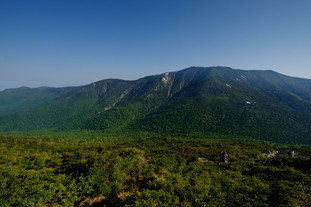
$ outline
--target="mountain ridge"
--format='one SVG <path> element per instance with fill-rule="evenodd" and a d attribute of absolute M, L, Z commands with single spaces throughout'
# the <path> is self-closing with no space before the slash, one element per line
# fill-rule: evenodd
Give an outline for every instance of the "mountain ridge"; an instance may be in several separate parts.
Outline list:
<path fill-rule="evenodd" d="M 28 101 L 33 107 L 17 107 L 13 110 L 1 114 L 1 101 L 0 102 L 0 133 L 9 133 L 13 131 L 23 132 L 32 131 L 62 132 L 80 130 L 95 131 L 107 136 L 167 136 L 190 137 L 213 137 L 217 136 L 238 137 L 247 137 L 284 143 L 299 143 L 310 144 L 311 108 L 311 80 L 291 77 L 269 70 L 264 71 L 254 70 L 239 70 L 226 67 L 190 67 L 179 71 L 168 72 L 157 75 L 148 76 L 135 80 L 108 79 L 95 82 L 84 86 L 54 89 L 45 88 L 52 93 L 45 100 L 34 106 L 36 97 Z M 0 100 L 4 100 L 4 93 L 0 91 Z"/>

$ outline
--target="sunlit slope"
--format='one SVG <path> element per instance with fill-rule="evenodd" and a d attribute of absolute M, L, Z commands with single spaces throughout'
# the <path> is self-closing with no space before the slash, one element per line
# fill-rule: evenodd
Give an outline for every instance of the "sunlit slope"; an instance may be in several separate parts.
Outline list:
<path fill-rule="evenodd" d="M 208 68 L 192 67 L 180 71 L 145 77 L 135 81 L 113 80 L 104 80 L 85 86 L 77 88 L 46 103 L 30 110 L 11 114 L 0 118 L 0 128 L 2 132 L 43 130 L 48 131 L 89 130 L 99 131 L 106 135 L 120 135 L 129 136 L 133 135 L 203 137 L 215 137 L 219 136 L 234 137 L 242 136 L 265 140 L 270 140 L 285 143 L 311 143 L 311 80 L 290 77 L 271 71 L 254 71 L 236 70 L 224 67 L 212 67 Z"/>

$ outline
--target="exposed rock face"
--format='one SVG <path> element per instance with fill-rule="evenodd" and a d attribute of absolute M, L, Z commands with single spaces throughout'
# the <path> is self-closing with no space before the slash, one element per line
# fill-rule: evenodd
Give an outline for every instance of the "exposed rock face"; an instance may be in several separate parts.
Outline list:
<path fill-rule="evenodd" d="M 207 160 L 207 159 L 203 157 L 199 157 L 198 160 L 199 162 L 204 163 L 209 163 L 213 164 L 213 161 Z"/>
<path fill-rule="evenodd" d="M 279 152 L 275 150 L 276 151 L 271 152 L 270 150 L 268 153 L 263 153 L 262 156 L 265 157 L 270 158 L 271 157 L 275 157 L 278 153 L 279 155 Z"/>
<path fill-rule="evenodd" d="M 220 160 L 220 162 L 228 163 L 229 156 L 228 155 L 225 151 L 222 151 L 219 156 Z"/>
<path fill-rule="evenodd" d="M 295 157 L 295 152 L 293 151 L 290 151 L 286 152 L 282 152 L 278 153 L 278 155 L 281 154 L 285 154 L 291 157 Z"/>
<path fill-rule="evenodd" d="M 284 154 L 285 154 L 291 157 L 295 157 L 295 153 L 294 151 L 280 152 L 279 152 L 276 150 L 272 152 L 269 151 L 268 153 L 262 153 L 262 156 L 265 157 L 269 158 Z"/>

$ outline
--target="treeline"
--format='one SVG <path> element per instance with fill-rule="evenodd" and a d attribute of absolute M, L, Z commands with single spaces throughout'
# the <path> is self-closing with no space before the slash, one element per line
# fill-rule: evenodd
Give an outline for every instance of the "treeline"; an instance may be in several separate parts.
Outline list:
<path fill-rule="evenodd" d="M 0 206 L 168 206 L 309 206 L 311 202 L 311 149 L 299 148 L 284 148 L 266 144 L 241 143 L 237 141 L 229 140 L 188 139 L 166 138 L 131 139 L 96 138 L 80 139 L 26 138 L 1 136 L 0 141 Z M 263 154 L 276 150 L 280 152 L 295 151 L 295 157 L 282 154 L 268 158 Z M 226 162 L 220 161 L 219 154 L 224 151 L 228 154 Z"/>

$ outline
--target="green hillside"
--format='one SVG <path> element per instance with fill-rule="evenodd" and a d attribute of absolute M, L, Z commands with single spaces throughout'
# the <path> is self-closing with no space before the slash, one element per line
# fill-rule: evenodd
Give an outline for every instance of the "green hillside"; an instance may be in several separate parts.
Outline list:
<path fill-rule="evenodd" d="M 68 93 L 78 88 L 73 87 L 61 88 L 51 88 L 47 87 L 33 88 L 22 87 L 17 89 L 8 89 L 0 92 L 0 116 L 10 114 L 21 111 L 32 109 L 50 102 L 55 99 Z"/>
<path fill-rule="evenodd" d="M 311 144 L 311 80 L 290 77 L 271 71 L 251 71 L 239 70 L 223 67 L 212 67 L 208 68 L 192 67 L 180 71 L 145 77 L 134 81 L 127 81 L 114 79 L 101 81 L 85 86 L 80 87 L 52 96 L 52 95 L 40 102 L 40 96 L 32 99 L 35 104 L 30 107 L 21 108 L 19 103 L 0 117 L 0 130 L 2 134 L 13 133 L 27 133 L 31 135 L 42 134 L 57 134 L 91 132 L 107 136 L 162 136 L 185 137 L 235 137 L 252 138 L 289 144 Z M 16 100 L 25 100 L 21 96 L 12 94 Z"/>

